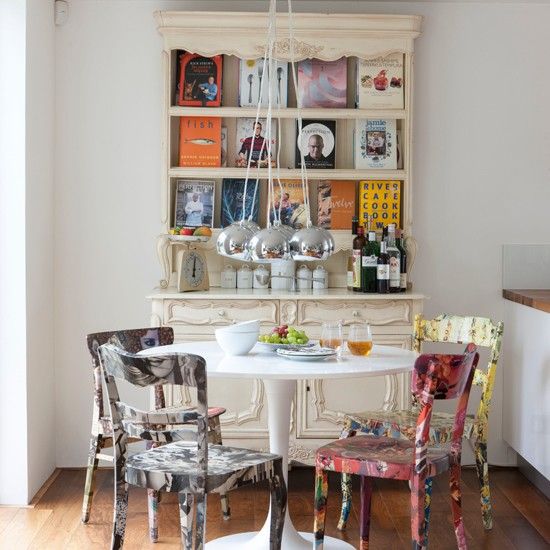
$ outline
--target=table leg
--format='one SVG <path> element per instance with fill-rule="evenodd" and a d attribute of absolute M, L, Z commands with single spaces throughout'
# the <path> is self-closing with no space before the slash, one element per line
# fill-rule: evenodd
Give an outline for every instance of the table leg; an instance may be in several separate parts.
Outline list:
<path fill-rule="evenodd" d="M 281 455 L 283 459 L 283 470 L 285 474 L 285 479 L 288 483 L 288 455 L 290 428 L 291 403 L 296 392 L 297 384 L 296 380 L 264 380 L 268 406 L 268 424 L 270 444 L 270 452 Z M 207 550 L 229 549 L 250 550 L 269 550 L 270 519 L 269 514 L 266 522 L 260 531 L 255 533 L 244 533 L 228 536 L 213 540 L 206 545 Z M 298 533 L 292 523 L 287 509 L 283 534 L 282 550 L 308 550 L 312 549 L 313 533 Z M 325 550 L 352 550 L 353 546 L 343 541 L 329 537 L 325 537 Z M 313 529 L 313 515 L 310 523 Z"/>

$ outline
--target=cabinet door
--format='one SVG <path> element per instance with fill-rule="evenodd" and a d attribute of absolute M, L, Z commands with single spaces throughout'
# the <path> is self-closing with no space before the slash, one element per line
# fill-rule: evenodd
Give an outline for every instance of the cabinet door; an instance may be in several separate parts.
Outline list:
<path fill-rule="evenodd" d="M 409 387 L 410 373 L 395 375 L 337 380 L 332 379 L 320 380 L 310 380 L 299 382 L 298 390 L 297 423 L 297 437 L 304 438 L 334 439 L 339 437 L 344 414 L 348 412 L 356 412 L 384 408 L 389 410 L 408 407 L 409 401 Z M 410 335 L 380 335 L 372 337 L 375 344 L 393 346 L 405 349 L 411 349 L 412 340 Z"/>

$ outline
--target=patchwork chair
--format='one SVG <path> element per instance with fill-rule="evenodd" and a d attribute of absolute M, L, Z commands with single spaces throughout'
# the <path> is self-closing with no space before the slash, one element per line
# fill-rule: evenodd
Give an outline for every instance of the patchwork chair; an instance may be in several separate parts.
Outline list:
<path fill-rule="evenodd" d="M 332 471 L 361 476 L 360 550 L 367 550 L 369 543 L 370 511 L 372 488 L 372 478 L 389 478 L 409 481 L 411 488 L 411 530 L 413 550 L 425 548 L 427 544 L 427 525 L 424 506 L 426 481 L 448 470 L 450 474 L 450 489 L 452 510 L 455 532 L 459 550 L 467 550 L 461 507 L 461 492 L 460 485 L 462 440 L 466 410 L 474 373 L 479 357 L 474 344 L 468 344 L 464 355 L 420 355 L 415 363 L 412 378 L 412 390 L 419 403 L 420 410 L 415 423 L 416 432 L 414 439 L 379 437 L 364 435 L 338 440 L 317 450 L 314 513 L 314 527 L 315 549 L 322 550 L 323 546 L 328 489 L 327 472 Z M 430 427 L 434 399 L 452 399 L 458 400 L 450 437 L 450 448 L 430 447 Z"/>
<path fill-rule="evenodd" d="M 105 332 L 91 334 L 87 336 L 87 343 L 92 359 L 94 382 L 94 398 L 91 434 L 81 520 L 84 524 L 89 521 L 93 499 L 95 474 L 98 466 L 99 459 L 113 461 L 113 456 L 102 453 L 103 449 L 113 446 L 113 426 L 111 416 L 104 414 L 104 406 L 102 380 L 98 351 L 98 347 L 114 339 L 122 349 L 135 353 L 147 348 L 173 344 L 174 338 L 173 329 L 169 327 L 148 328 Z M 222 444 L 220 421 L 219 416 L 225 412 L 225 408 L 215 407 L 208 410 L 208 434 L 212 443 Z M 155 543 L 158 539 L 158 524 L 157 520 L 158 494 L 154 491 L 150 491 L 148 497 L 149 531 L 151 541 Z M 161 385 L 156 385 L 154 389 L 155 401 L 155 408 L 159 413 L 165 411 L 185 411 L 181 408 L 166 409 L 163 389 Z M 225 494 L 221 494 L 222 513 L 225 520 L 230 518 L 229 502 Z M 129 437 L 128 443 L 142 441 L 141 437 Z M 147 441 L 149 446 L 158 444 Z"/>
<path fill-rule="evenodd" d="M 147 490 L 178 492 L 181 529 L 184 549 L 203 550 L 205 534 L 207 494 L 211 492 L 223 493 L 240 486 L 265 480 L 269 480 L 271 496 L 271 519 L 270 550 L 280 550 L 286 507 L 287 493 L 282 466 L 282 458 L 277 455 L 208 443 L 208 421 L 206 362 L 201 356 L 179 353 L 151 356 L 142 356 L 129 353 L 110 343 L 99 347 L 100 361 L 105 379 L 113 427 L 113 439 L 115 443 L 115 491 L 114 524 L 110 549 L 115 550 L 123 547 L 128 501 L 128 484 L 149 489 Z M 121 379 L 140 387 L 163 384 L 172 384 L 197 388 L 197 407 L 192 410 L 173 412 L 144 412 L 120 401 L 115 379 Z M 127 457 L 127 446 L 130 436 L 161 443 L 177 441 Z M 196 525 L 193 531 L 193 505 L 196 501 Z"/>
<path fill-rule="evenodd" d="M 490 349 L 490 357 L 486 371 L 477 368 L 474 377 L 474 384 L 481 386 L 482 390 L 480 403 L 476 415 L 467 415 L 465 422 L 464 436 L 473 448 L 475 454 L 477 471 L 480 487 L 481 510 L 484 528 L 488 530 L 492 528 L 492 515 L 489 482 L 487 454 L 488 430 L 488 418 L 497 365 L 500 353 L 504 323 L 481 317 L 463 317 L 443 314 L 431 320 L 423 319 L 421 315 L 415 316 L 414 341 L 414 350 L 420 353 L 423 342 L 437 342 L 465 344 L 470 342 L 479 347 L 486 347 Z M 418 408 L 414 398 L 411 410 L 397 411 L 370 411 L 345 415 L 341 438 L 352 437 L 358 432 L 394 437 L 403 437 L 414 441 Z M 434 411 L 429 434 L 430 444 L 444 444 L 450 442 L 452 436 L 453 414 Z M 343 499 L 340 520 L 338 526 L 341 530 L 345 529 L 351 506 L 351 479 L 345 473 L 342 477 L 342 493 Z M 429 517 L 429 503 L 431 484 L 428 486 L 427 513 Z"/>

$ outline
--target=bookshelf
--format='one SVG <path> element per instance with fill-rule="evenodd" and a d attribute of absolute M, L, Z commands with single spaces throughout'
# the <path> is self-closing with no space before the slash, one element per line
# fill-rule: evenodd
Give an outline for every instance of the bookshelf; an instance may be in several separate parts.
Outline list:
<path fill-rule="evenodd" d="M 324 265 L 329 274 L 329 290 L 318 293 L 219 289 L 220 271 L 227 264 L 240 265 L 215 253 L 215 242 L 220 230 L 220 193 L 222 178 L 245 178 L 246 169 L 233 167 L 232 162 L 236 156 L 236 119 L 256 117 L 256 107 L 239 107 L 239 59 L 262 58 L 266 43 L 267 13 L 161 11 L 154 14 L 163 42 L 163 83 L 160 187 L 162 199 L 160 217 L 164 232 L 156 242 L 162 271 L 160 287 L 148 297 L 152 304 L 151 324 L 173 325 L 178 341 L 213 339 L 215 328 L 237 321 L 258 318 L 266 330 L 277 324 L 295 325 L 305 330 L 311 338 L 319 338 L 322 321 L 330 319 L 343 319 L 345 333 L 350 323 L 367 320 L 372 326 L 375 343 L 410 348 L 414 315 L 422 311 L 424 296 L 411 292 L 388 295 L 368 295 L 346 291 L 346 258 L 352 239 L 350 231 L 333 231 L 337 251 Z M 347 106 L 340 109 L 305 108 L 301 110 L 302 119 L 336 120 L 336 169 L 308 169 L 313 222 L 316 223 L 317 197 L 316 181 L 323 179 L 346 180 L 355 186 L 361 180 L 398 180 L 402 182 L 401 223 L 408 237 L 409 265 L 413 263 L 416 249 L 413 233 L 412 199 L 413 189 L 413 93 L 414 41 L 420 35 L 421 17 L 408 15 L 316 14 L 301 13 L 293 15 L 295 60 L 316 58 L 328 61 L 346 57 L 348 61 Z M 406 406 L 408 399 L 407 375 L 369 381 L 369 385 L 332 380 L 328 385 L 320 381 L 299 382 L 293 417 L 291 459 L 309 463 L 317 446 L 338 436 L 341 410 L 361 409 L 378 405 L 387 409 Z M 214 180 L 216 187 L 213 236 L 210 241 L 200 245 L 207 259 L 211 288 L 208 292 L 178 294 L 174 289 L 174 270 L 179 243 L 171 242 L 167 234 L 173 222 L 175 181 L 180 178 Z M 259 381 L 233 384 L 227 381 L 220 388 L 213 379 L 209 389 L 211 403 L 218 401 L 229 409 L 222 419 L 224 437 L 233 443 L 258 448 L 265 447 L 267 433 L 263 384 Z M 396 51 L 404 55 L 404 109 L 355 109 L 356 59 L 383 57 Z M 177 55 L 182 50 L 207 56 L 223 54 L 222 107 L 183 107 L 176 104 Z M 188 117 L 220 116 L 227 131 L 227 167 L 211 168 L 179 167 L 179 118 Z M 401 137 L 402 168 L 395 170 L 354 169 L 353 142 L 356 119 L 395 118 Z M 273 110 L 273 119 L 281 119 L 281 179 L 300 179 L 300 170 L 294 167 L 297 109 L 292 79 L 289 70 L 288 107 Z M 287 14 L 277 14 L 276 58 L 282 61 L 291 61 Z M 266 224 L 267 181 L 260 183 L 260 223 Z M 174 404 L 192 404 L 191 396 L 168 394 L 168 401 Z M 251 169 L 250 179 L 267 178 L 267 169 Z M 266 118 L 266 108 L 260 110 L 260 117 Z"/>

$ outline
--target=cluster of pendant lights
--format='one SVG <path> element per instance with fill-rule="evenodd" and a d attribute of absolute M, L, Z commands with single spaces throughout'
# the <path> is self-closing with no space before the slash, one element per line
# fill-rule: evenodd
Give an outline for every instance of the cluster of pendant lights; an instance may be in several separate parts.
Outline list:
<path fill-rule="evenodd" d="M 269 194 L 274 223 L 269 222 L 269 214 L 266 228 L 262 229 L 256 223 L 246 216 L 246 204 L 247 190 L 253 147 L 249 155 L 242 206 L 242 219 L 223 229 L 218 237 L 216 247 L 219 254 L 236 260 L 251 261 L 259 263 L 268 263 L 273 260 L 324 261 L 334 252 L 334 239 L 328 230 L 314 226 L 311 221 L 308 194 L 307 177 L 304 160 L 302 155 L 302 186 L 306 216 L 306 226 L 298 230 L 280 223 L 280 213 L 275 206 L 274 189 L 271 167 L 271 121 L 272 102 L 271 93 L 272 87 L 269 81 L 267 85 L 268 91 L 267 132 L 261 148 L 267 146 Z M 276 0 L 270 0 L 268 39 L 264 59 L 264 72 L 268 77 L 262 80 L 260 95 L 261 99 L 265 81 L 270 79 L 269 75 L 275 74 L 273 52 L 275 41 Z M 299 108 L 301 102 L 298 96 L 294 66 L 294 60 L 291 4 L 289 0 L 288 5 L 290 44 L 290 53 L 294 86 L 297 93 Z M 259 117 L 261 101 L 260 99 L 256 116 L 256 123 Z M 298 115 L 298 125 L 301 133 L 301 116 Z M 276 166 L 279 170 L 279 153 L 277 152 Z M 256 180 L 255 198 L 257 192 L 258 180 Z M 282 191 L 279 181 L 279 191 Z"/>

